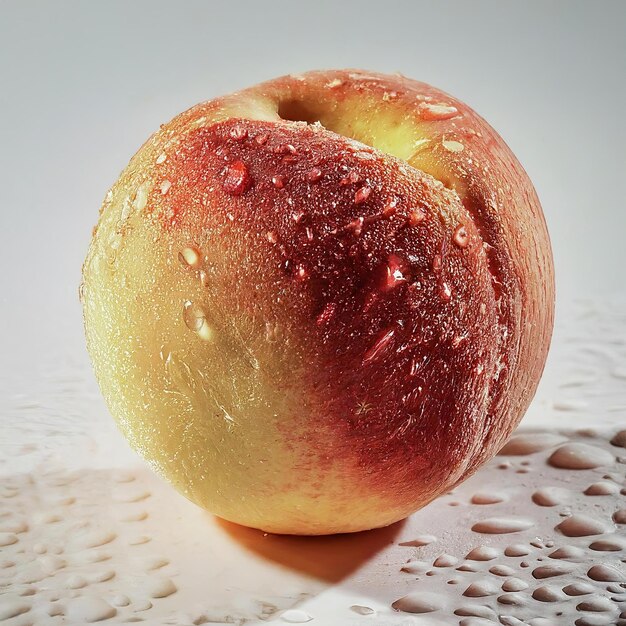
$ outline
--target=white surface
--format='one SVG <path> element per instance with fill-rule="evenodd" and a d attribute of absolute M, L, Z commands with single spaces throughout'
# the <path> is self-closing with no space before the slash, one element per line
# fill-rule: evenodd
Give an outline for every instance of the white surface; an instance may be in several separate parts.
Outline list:
<path fill-rule="evenodd" d="M 511 503 L 522 503 L 536 525 L 514 540 L 528 544 L 538 532 L 544 540 L 565 541 L 555 528 L 560 510 L 530 504 L 530 494 L 545 483 L 567 481 L 572 511 L 592 511 L 610 526 L 610 512 L 624 496 L 581 497 L 580 491 L 604 471 L 564 472 L 546 465 L 547 452 L 530 457 L 529 474 L 497 469 L 499 458 L 456 492 L 414 516 L 405 525 L 355 538 L 321 540 L 263 538 L 260 534 L 219 524 L 162 484 L 130 452 L 108 417 L 85 357 L 77 292 L 78 277 L 101 199 L 138 145 L 163 121 L 202 100 L 276 75 L 324 66 L 396 71 L 439 86 L 469 103 L 503 134 L 532 177 L 544 206 L 555 250 L 559 296 L 556 342 L 538 397 L 524 422 L 526 428 L 615 428 L 626 421 L 626 209 L 620 184 L 626 174 L 626 21 L 624 2 L 0 2 L 0 473 L 2 511 L 26 518 L 29 530 L 0 554 L 17 565 L 0 570 L 17 602 L 35 607 L 7 624 L 83 623 L 88 610 L 107 614 L 94 600 L 85 607 L 75 597 L 91 594 L 111 603 L 115 595 L 126 594 L 131 604 L 120 608 L 111 622 L 142 616 L 149 624 L 262 614 L 260 600 L 281 610 L 293 605 L 315 618 L 314 624 L 422 624 L 417 617 L 391 612 L 390 603 L 414 588 L 442 594 L 448 608 L 429 615 L 445 623 L 459 623 L 452 613 L 462 594 L 440 574 L 419 580 L 399 572 L 404 560 L 413 556 L 430 562 L 443 551 L 459 558 L 481 541 L 468 523 L 494 507 L 495 514 L 520 514 Z M 473 492 L 503 486 L 509 492 L 507 503 L 478 506 L 468 504 Z M 576 611 L 577 599 L 554 604 L 528 600 L 524 615 Z M 151 599 L 155 607 L 134 613 L 157 586 L 165 583 L 154 576 L 170 578 L 179 590 L 162 599 Z M 55 574 L 53 558 L 42 561 L 51 572 L 39 581 L 27 582 L 44 558 L 62 547 L 65 566 Z M 424 533 L 437 534 L 436 548 L 400 548 L 397 543 Z M 85 548 L 80 535 L 98 529 L 116 537 L 101 547 Z M 584 566 L 598 556 L 586 548 L 574 575 L 585 579 Z M 113 468 L 131 467 L 134 482 L 118 483 Z M 361 615 L 349 610 L 354 603 L 375 608 L 379 617 Z M 67 616 L 45 617 L 51 595 Z M 148 574 L 146 559 L 161 557 L 171 563 Z M 511 538 L 492 535 L 488 543 L 502 549 Z M 86 586 L 70 590 L 71 576 L 85 576 Z M 501 611 L 497 594 L 478 600 Z M 624 481 L 624 465 L 613 468 L 614 482 Z M 152 537 L 152 542 L 128 547 L 140 534 Z M 536 588 L 530 567 L 519 576 Z M 112 579 L 99 582 L 92 577 L 111 569 Z M 146 520 L 120 521 L 133 514 L 149 513 Z M 137 502 L 120 502 L 134 495 L 152 494 Z M 110 559 L 87 563 L 94 551 Z M 599 612 L 614 623 L 616 611 Z"/>

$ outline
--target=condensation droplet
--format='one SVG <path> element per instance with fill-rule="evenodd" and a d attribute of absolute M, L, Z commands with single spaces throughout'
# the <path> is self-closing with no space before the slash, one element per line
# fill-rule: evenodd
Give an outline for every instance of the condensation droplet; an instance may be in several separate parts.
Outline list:
<path fill-rule="evenodd" d="M 419 224 L 425 220 L 427 214 L 424 209 L 420 207 L 417 207 L 410 210 L 408 215 L 409 221 L 410 226 L 415 226 Z"/>
<path fill-rule="evenodd" d="M 460 224 L 456 228 L 453 234 L 453 241 L 458 247 L 462 248 L 466 248 L 469 243 L 469 235 L 464 225 Z"/>
<path fill-rule="evenodd" d="M 223 182 L 223 187 L 226 192 L 235 196 L 243 195 L 251 185 L 251 179 L 246 165 L 241 161 L 235 161 L 227 166 L 225 170 L 225 174 Z"/>
<path fill-rule="evenodd" d="M 183 318 L 186 325 L 189 329 L 195 332 L 203 339 L 207 341 L 211 340 L 213 337 L 213 332 L 206 320 L 206 315 L 201 307 L 189 301 L 185 301 L 183 308 Z"/>
<path fill-rule="evenodd" d="M 413 592 L 393 602 L 392 608 L 399 611 L 416 614 L 430 613 L 438 610 L 442 607 L 440 597 L 434 593 L 424 592 Z"/>
<path fill-rule="evenodd" d="M 284 187 L 285 181 L 284 176 L 280 175 L 276 175 L 271 178 L 273 186 L 278 189 L 283 189 Z"/>
<path fill-rule="evenodd" d="M 322 171 L 318 168 L 316 167 L 312 169 L 307 173 L 307 180 L 312 183 L 318 182 L 321 179 L 322 175 Z"/>
<path fill-rule="evenodd" d="M 605 524 L 600 521 L 582 514 L 577 514 L 567 518 L 555 527 L 558 530 L 564 535 L 570 537 L 576 537 L 589 536 L 603 534 L 607 529 Z"/>
<path fill-rule="evenodd" d="M 505 534 L 518 532 L 529 529 L 534 525 L 533 521 L 520 517 L 512 518 L 491 518 L 475 523 L 472 527 L 472 531 L 479 533 L 492 534 Z"/>
<path fill-rule="evenodd" d="M 418 114 L 423 120 L 434 121 L 446 120 L 458 115 L 458 111 L 456 107 L 442 103 L 435 104 L 433 103 L 421 102 L 418 107 Z"/>
<path fill-rule="evenodd" d="M 558 448 L 548 459 L 548 463 L 556 468 L 577 470 L 584 469 L 593 469 L 601 466 L 610 465 L 614 462 L 614 456 L 604 449 L 584 443 L 568 443 Z"/>
<path fill-rule="evenodd" d="M 355 204 L 359 205 L 363 203 L 368 199 L 371 194 L 372 190 L 369 186 L 365 185 L 356 191 L 354 198 Z"/>
<path fill-rule="evenodd" d="M 201 253 L 197 248 L 193 247 L 186 247 L 179 252 L 178 257 L 179 261 L 183 264 L 193 268 L 197 268 L 201 262 Z"/>
<path fill-rule="evenodd" d="M 290 623 L 305 623 L 310 621 L 314 618 L 304 611 L 299 609 L 290 609 L 285 611 L 281 615 L 281 620 Z"/>
<path fill-rule="evenodd" d="M 448 151 L 454 153 L 461 153 L 464 149 L 464 145 L 460 142 L 453 140 L 442 140 L 442 146 Z"/>
<path fill-rule="evenodd" d="M 370 607 L 362 605 L 352 605 L 349 609 L 360 615 L 373 615 L 376 611 Z"/>

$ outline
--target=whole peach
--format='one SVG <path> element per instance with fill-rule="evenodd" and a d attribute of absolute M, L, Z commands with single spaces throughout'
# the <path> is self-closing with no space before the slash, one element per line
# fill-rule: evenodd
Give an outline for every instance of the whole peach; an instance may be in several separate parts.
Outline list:
<path fill-rule="evenodd" d="M 462 480 L 498 451 L 524 414 L 541 376 L 552 331 L 554 291 L 551 251 L 540 204 L 526 173 L 497 133 L 467 105 L 430 86 L 402 77 L 351 71 L 327 71 L 280 78 L 191 108 L 160 128 L 139 150 L 105 199 L 83 271 L 82 297 L 88 348 L 108 407 L 132 445 L 188 498 L 225 519 L 277 533 L 318 534 L 355 531 L 387 525 L 401 519 Z"/>

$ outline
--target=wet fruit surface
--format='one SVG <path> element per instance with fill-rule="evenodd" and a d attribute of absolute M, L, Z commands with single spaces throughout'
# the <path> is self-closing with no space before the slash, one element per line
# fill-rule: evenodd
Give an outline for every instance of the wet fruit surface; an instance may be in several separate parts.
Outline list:
<path fill-rule="evenodd" d="M 535 388 L 547 348 L 552 312 L 549 248 L 539 206 L 526 175 L 499 138 L 468 108 L 423 84 L 382 76 L 372 80 L 349 74 L 335 90 L 313 72 L 306 81 L 283 79 L 267 84 L 262 96 L 254 90 L 201 105 L 173 120 L 142 148 L 107 199 L 86 266 L 83 293 L 88 343 L 105 397 L 129 441 L 187 497 L 225 518 L 271 531 L 316 534 L 384 526 L 405 516 L 467 476 L 498 449 L 521 416 Z M 487 146 L 496 146 L 503 165 L 492 179 Z M 463 136 L 457 124 L 478 124 L 485 138 Z M 523 256 L 517 248 L 518 230 L 533 224 Z M 401 116 L 403 96 L 417 94 L 410 116 Z M 374 102 L 378 106 L 366 125 L 359 111 Z"/>

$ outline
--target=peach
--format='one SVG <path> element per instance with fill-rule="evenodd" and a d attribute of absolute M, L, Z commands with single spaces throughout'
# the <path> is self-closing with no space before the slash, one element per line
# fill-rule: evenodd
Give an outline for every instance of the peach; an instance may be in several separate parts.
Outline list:
<path fill-rule="evenodd" d="M 350 71 L 327 71 L 280 78 L 191 108 L 160 128 L 139 150 L 107 195 L 84 267 L 81 290 L 88 347 L 106 403 L 130 443 L 187 498 L 226 519 L 274 533 L 318 534 L 355 531 L 388 525 L 410 514 L 475 471 L 502 446 L 523 415 L 540 380 L 552 331 L 554 291 L 550 244 L 539 201 L 525 171 L 496 132 L 465 104 L 430 86 L 403 77 Z"/>

